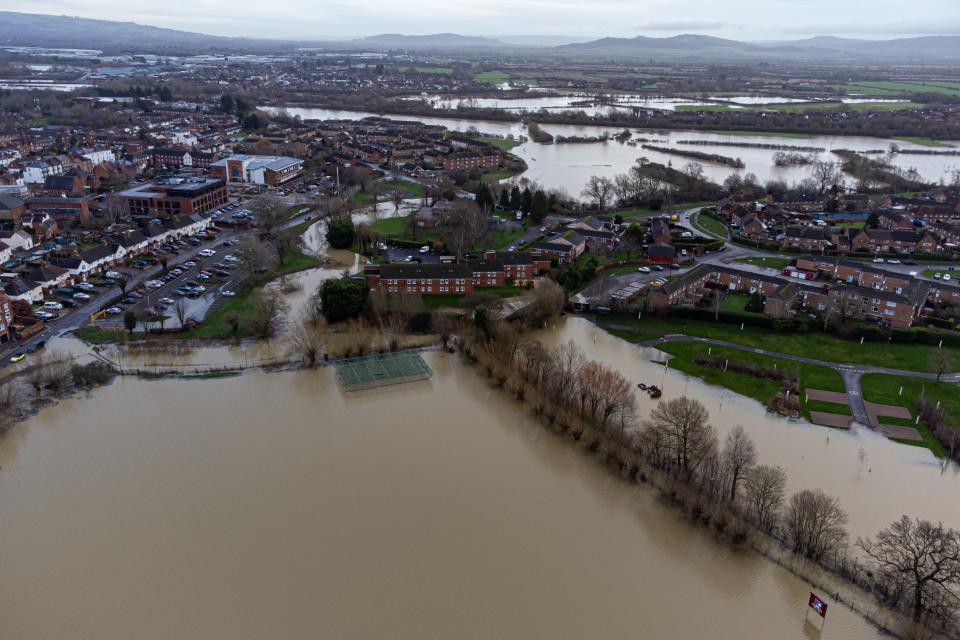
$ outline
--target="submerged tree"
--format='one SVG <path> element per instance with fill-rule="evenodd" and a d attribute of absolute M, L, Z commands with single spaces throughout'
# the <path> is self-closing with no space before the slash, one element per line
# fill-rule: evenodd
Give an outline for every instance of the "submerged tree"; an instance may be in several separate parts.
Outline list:
<path fill-rule="evenodd" d="M 875 540 L 858 538 L 857 545 L 868 556 L 870 563 L 889 584 L 901 587 L 895 590 L 903 592 L 914 621 L 919 622 L 924 612 L 929 611 L 941 617 L 949 617 L 960 604 L 960 532 L 922 519 L 913 519 L 905 515 L 897 521 L 880 531 Z"/>

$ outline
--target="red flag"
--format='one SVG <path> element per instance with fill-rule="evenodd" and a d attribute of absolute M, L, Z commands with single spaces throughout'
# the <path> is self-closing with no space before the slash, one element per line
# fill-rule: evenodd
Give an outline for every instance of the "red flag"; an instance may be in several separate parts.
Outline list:
<path fill-rule="evenodd" d="M 817 613 L 822 617 L 825 618 L 826 613 L 828 605 L 811 591 L 808 603 L 808 607 L 812 608 Z"/>

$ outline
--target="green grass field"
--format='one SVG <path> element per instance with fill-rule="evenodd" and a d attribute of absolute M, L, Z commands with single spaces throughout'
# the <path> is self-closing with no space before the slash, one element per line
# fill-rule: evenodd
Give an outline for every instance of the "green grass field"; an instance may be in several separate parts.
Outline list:
<path fill-rule="evenodd" d="M 476 136 L 472 139 L 482 142 L 493 145 L 503 151 L 509 151 L 522 143 L 518 141 L 485 136 Z"/>
<path fill-rule="evenodd" d="M 835 87 L 839 91 L 847 94 L 862 95 L 888 95 L 892 96 L 908 94 L 925 93 L 939 93 L 951 96 L 960 96 L 960 82 L 931 82 L 909 81 L 857 81 Z"/>
<path fill-rule="evenodd" d="M 924 108 L 923 104 L 908 102 L 874 102 L 854 103 L 848 104 L 837 101 L 830 102 L 758 104 L 739 107 L 726 104 L 691 105 L 677 105 L 675 110 L 689 112 L 720 112 L 773 111 L 785 113 L 801 113 L 813 110 L 879 111 L 889 111 Z"/>
<path fill-rule="evenodd" d="M 786 370 L 800 377 L 801 413 L 809 420 L 809 410 L 831 410 L 823 406 L 828 403 L 805 402 L 805 392 L 808 387 L 830 391 L 843 392 L 844 386 L 840 374 L 831 368 L 795 362 L 729 348 L 692 343 L 672 343 L 660 345 L 659 349 L 674 356 L 670 361 L 670 367 L 700 378 L 710 384 L 723 387 L 742 395 L 753 398 L 765 405 L 779 392 L 780 382 L 743 373 L 722 370 L 694 363 L 698 356 L 711 356 Z M 842 405 L 833 412 L 842 413 Z M 849 415 L 849 408 L 843 415 Z"/>
<path fill-rule="evenodd" d="M 719 135 L 726 135 L 740 137 L 770 137 L 796 139 L 807 139 L 811 137 L 809 134 L 798 133 L 780 132 L 753 131 L 723 130 L 709 131 Z"/>
<path fill-rule="evenodd" d="M 865 374 L 861 380 L 863 398 L 867 401 L 906 407 L 914 417 L 918 414 L 918 402 L 922 394 L 935 404 L 938 400 L 946 411 L 949 421 L 956 429 L 960 423 L 960 397 L 956 385 L 947 382 L 877 374 Z M 881 421 L 893 424 L 903 424 L 916 428 L 923 437 L 923 446 L 927 446 L 937 457 L 945 457 L 946 453 L 943 447 L 922 423 L 916 424 L 912 421 L 906 422 L 892 418 L 885 418 Z M 915 442 L 905 441 L 909 444 L 920 444 Z M 904 394 L 899 394 L 902 385 Z"/>
<path fill-rule="evenodd" d="M 934 366 L 930 360 L 937 346 L 912 343 L 891 344 L 866 342 L 862 345 L 856 340 L 844 340 L 812 329 L 809 333 L 786 333 L 747 326 L 741 332 L 740 325 L 674 318 L 651 318 L 642 319 L 620 318 L 610 321 L 615 324 L 628 326 L 644 333 L 680 333 L 691 336 L 698 336 L 730 341 L 745 346 L 812 358 L 829 362 L 870 365 L 916 371 L 934 371 Z M 949 349 L 960 363 L 960 349 Z"/>
<path fill-rule="evenodd" d="M 436 310 L 442 308 L 457 308 L 461 306 L 465 295 L 430 295 L 422 297 L 424 308 L 426 310 Z M 508 298 L 518 296 L 526 292 L 525 288 L 512 285 L 507 285 L 500 287 L 485 287 L 476 289 L 474 293 L 486 293 L 495 295 L 504 298 Z"/>
<path fill-rule="evenodd" d="M 792 258 L 778 257 L 754 256 L 736 259 L 736 262 L 782 271 L 792 262 Z"/>
<path fill-rule="evenodd" d="M 495 70 L 493 71 L 486 71 L 478 73 L 473 76 L 473 81 L 484 84 L 498 85 L 511 79 L 512 75 L 503 71 Z"/>
<path fill-rule="evenodd" d="M 727 228 L 722 222 L 710 216 L 697 214 L 692 218 L 693 226 L 702 232 L 717 238 L 727 238 Z"/>
<path fill-rule="evenodd" d="M 424 74 L 451 75 L 453 73 L 453 69 L 449 67 L 416 66 L 415 67 L 407 66 L 401 66 L 396 68 L 397 70 L 404 73 L 413 72 Z"/>
<path fill-rule="evenodd" d="M 934 148 L 954 148 L 956 146 L 945 142 L 924 137 L 914 136 L 901 136 L 894 139 L 906 142 L 913 143 L 922 146 Z"/>

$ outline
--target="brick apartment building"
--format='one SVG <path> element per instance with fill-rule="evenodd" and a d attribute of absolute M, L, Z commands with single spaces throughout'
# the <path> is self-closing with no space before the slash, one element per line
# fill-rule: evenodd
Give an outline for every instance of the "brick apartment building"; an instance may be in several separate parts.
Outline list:
<path fill-rule="evenodd" d="M 141 184 L 117 194 L 128 203 L 130 215 L 147 215 L 161 217 L 198 213 L 204 213 L 226 204 L 228 200 L 226 182 L 219 178 L 178 178 L 172 180 Z"/>
<path fill-rule="evenodd" d="M 482 258 L 461 264 L 393 264 L 367 265 L 364 271 L 369 287 L 387 294 L 436 295 L 460 295 L 470 293 L 477 289 L 504 286 L 509 281 L 520 286 L 530 282 L 550 268 L 550 260 L 523 252 L 503 252 L 487 251 Z"/>

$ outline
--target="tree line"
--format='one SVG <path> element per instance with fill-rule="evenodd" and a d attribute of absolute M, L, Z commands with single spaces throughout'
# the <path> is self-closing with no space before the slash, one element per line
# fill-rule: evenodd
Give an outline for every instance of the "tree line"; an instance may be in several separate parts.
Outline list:
<path fill-rule="evenodd" d="M 788 495 L 788 477 L 782 468 L 761 463 L 753 440 L 742 426 L 736 426 L 721 440 L 704 405 L 694 398 L 680 397 L 660 402 L 644 419 L 638 413 L 633 386 L 618 372 L 588 358 L 573 341 L 552 348 L 476 318 L 474 322 L 459 325 L 457 346 L 464 357 L 484 368 L 493 382 L 526 403 L 535 415 L 559 433 L 565 433 L 591 451 L 597 451 L 624 476 L 643 482 L 660 477 L 663 491 L 696 521 L 707 525 L 739 545 L 758 535 L 769 536 L 800 556 L 818 564 L 872 593 L 891 609 L 904 612 L 913 622 L 944 629 L 955 623 L 960 603 L 960 532 L 937 523 L 905 515 L 873 536 L 851 542 L 847 528 L 849 517 L 836 498 L 821 489 L 801 489 Z"/>

